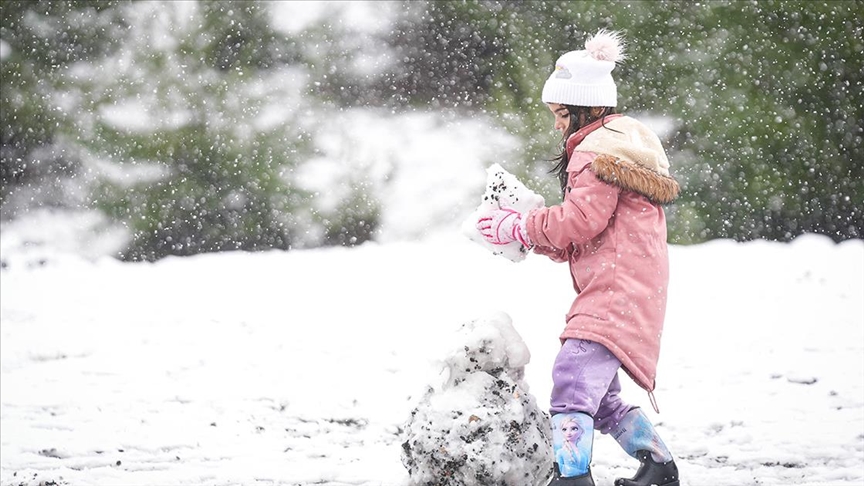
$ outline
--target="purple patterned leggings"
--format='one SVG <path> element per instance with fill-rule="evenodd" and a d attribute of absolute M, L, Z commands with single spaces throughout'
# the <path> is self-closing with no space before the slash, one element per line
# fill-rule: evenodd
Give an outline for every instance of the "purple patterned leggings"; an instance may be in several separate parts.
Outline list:
<path fill-rule="evenodd" d="M 622 364 L 604 345 L 587 340 L 567 339 L 558 354 L 553 367 L 553 386 L 550 403 L 550 414 L 580 412 L 588 414 L 594 418 L 595 429 L 605 434 L 614 428 L 628 411 L 634 407 L 621 400 L 619 393 L 621 389 L 617 373 Z"/>

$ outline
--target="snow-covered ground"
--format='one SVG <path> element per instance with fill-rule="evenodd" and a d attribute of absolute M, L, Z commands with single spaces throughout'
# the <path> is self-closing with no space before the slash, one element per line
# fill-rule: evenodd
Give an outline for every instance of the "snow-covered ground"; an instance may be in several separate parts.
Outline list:
<path fill-rule="evenodd" d="M 491 255 L 453 229 L 432 233 L 418 240 L 369 243 L 356 248 L 213 254 L 133 264 L 42 248 L 10 245 L 24 229 L 9 226 L 3 231 L 5 268 L 0 273 L 0 426 L 0 484 L 139 485 L 405 485 L 409 477 L 400 460 L 402 428 L 429 383 L 441 380 L 435 364 L 453 344 L 462 323 L 500 311 L 508 313 L 532 354 L 525 378 L 542 409 L 548 407 L 551 366 L 572 294 L 567 267 L 534 255 L 519 264 Z M 759 241 L 743 244 L 726 241 L 672 248 L 670 299 L 656 394 L 661 414 L 649 413 L 675 454 L 686 485 L 859 485 L 864 483 L 864 240 L 836 243 L 812 234 L 784 244 Z M 608 436 L 597 436 L 593 464 L 597 485 L 610 485 L 616 476 L 629 476 L 636 466 Z M 624 397 L 650 411 L 647 395 L 625 379 Z"/>

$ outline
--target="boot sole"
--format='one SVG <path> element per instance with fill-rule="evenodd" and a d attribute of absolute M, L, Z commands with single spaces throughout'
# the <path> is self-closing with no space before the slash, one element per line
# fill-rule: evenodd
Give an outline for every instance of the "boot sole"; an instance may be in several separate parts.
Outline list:
<path fill-rule="evenodd" d="M 676 480 L 668 483 L 664 483 L 662 486 L 680 486 L 680 481 Z M 654 486 L 652 482 L 651 486 Z M 617 485 L 617 482 L 616 483 Z"/>

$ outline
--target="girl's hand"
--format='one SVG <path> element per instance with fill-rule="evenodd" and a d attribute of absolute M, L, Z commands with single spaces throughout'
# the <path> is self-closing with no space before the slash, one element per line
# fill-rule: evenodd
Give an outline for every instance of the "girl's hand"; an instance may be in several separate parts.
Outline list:
<path fill-rule="evenodd" d="M 482 236 L 492 244 L 503 245 L 516 241 L 529 248 L 532 246 L 528 238 L 524 227 L 525 225 L 521 213 L 509 208 L 494 209 L 479 219 L 476 226 Z"/>

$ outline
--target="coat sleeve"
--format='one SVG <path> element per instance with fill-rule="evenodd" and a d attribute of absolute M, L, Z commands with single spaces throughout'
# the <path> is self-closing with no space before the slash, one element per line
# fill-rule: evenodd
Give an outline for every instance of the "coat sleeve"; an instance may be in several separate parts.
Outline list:
<path fill-rule="evenodd" d="M 535 254 L 544 255 L 551 259 L 553 262 L 561 263 L 569 261 L 570 257 L 570 253 L 568 250 L 542 246 L 535 245 L 532 250 Z"/>
<path fill-rule="evenodd" d="M 526 222 L 526 227 L 529 238 L 535 245 L 563 250 L 567 249 L 571 243 L 578 245 L 588 242 L 605 230 L 616 209 L 621 189 L 598 179 L 589 166 L 597 154 L 590 152 L 574 152 L 569 165 L 569 174 L 568 189 L 562 204 L 538 209 L 530 212 Z"/>

